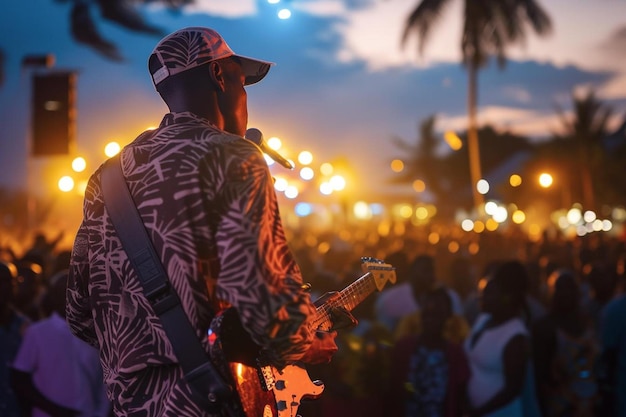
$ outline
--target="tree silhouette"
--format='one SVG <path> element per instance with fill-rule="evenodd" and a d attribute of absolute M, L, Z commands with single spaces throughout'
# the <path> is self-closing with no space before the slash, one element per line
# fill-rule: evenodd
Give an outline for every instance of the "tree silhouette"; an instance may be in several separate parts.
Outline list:
<path fill-rule="evenodd" d="M 464 145 L 458 150 L 454 151 L 440 149 L 440 145 L 444 141 L 435 129 L 436 116 L 429 116 L 419 124 L 419 134 L 413 143 L 398 137 L 393 137 L 392 141 L 403 154 L 401 158 L 405 163 L 405 169 L 389 180 L 394 183 L 410 184 L 419 179 L 426 183 L 426 189 L 434 198 L 438 208 L 438 212 L 444 217 L 451 217 L 458 208 L 470 209 L 472 205 L 472 196 L 469 192 L 471 184 L 467 174 L 469 169 L 468 146 L 468 136 L 465 131 L 459 136 Z M 514 172 L 508 173 L 506 178 L 495 177 L 500 169 L 519 154 L 530 155 L 534 152 L 534 147 L 526 137 L 518 136 L 508 132 L 499 132 L 489 125 L 479 129 L 480 147 L 485 150 L 482 156 L 484 171 L 494 177 L 494 181 L 508 181 L 508 176 Z M 507 196 L 506 191 L 502 192 L 498 191 L 503 197 Z M 500 185 L 493 183 L 494 188 Z"/>
<path fill-rule="evenodd" d="M 543 35 L 551 31 L 551 20 L 535 0 L 464 0 L 464 24 L 461 42 L 462 62 L 468 71 L 468 152 L 472 189 L 475 208 L 481 204 L 482 196 L 475 190 L 475 184 L 481 177 L 481 162 L 476 120 L 478 96 L 477 77 L 478 70 L 488 62 L 489 57 L 495 55 L 501 68 L 506 64 L 505 49 L 514 44 L 524 44 L 528 25 L 538 34 Z M 407 18 L 402 38 L 402 44 L 405 45 L 410 35 L 415 34 L 418 39 L 418 52 L 423 53 L 424 44 L 428 40 L 433 26 L 437 23 L 443 11 L 453 0 L 421 0 Z"/>
<path fill-rule="evenodd" d="M 106 20 L 132 31 L 160 36 L 164 35 L 164 31 L 160 28 L 150 24 L 143 18 L 139 11 L 139 6 L 150 3 L 160 3 L 172 10 L 178 10 L 187 4 L 191 4 L 195 0 L 85 0 L 69 0 L 73 3 L 70 15 L 71 34 L 77 42 L 85 44 L 111 60 L 118 61 L 124 60 L 115 44 L 101 36 L 93 16 L 93 10 L 98 9 L 102 19 Z M 55 0 L 59 1 L 69 1 L 67 0 Z"/>
<path fill-rule="evenodd" d="M 393 177 L 391 181 L 395 183 L 412 183 L 418 179 L 424 182 L 428 191 L 437 201 L 441 201 L 448 187 L 446 184 L 443 168 L 439 163 L 439 159 L 437 156 L 437 149 L 441 140 L 435 132 L 434 128 L 436 120 L 436 116 L 432 115 L 419 124 L 419 134 L 414 144 L 399 137 L 393 137 L 392 141 L 404 154 L 401 159 L 405 162 L 405 169 L 397 175 Z"/>
<path fill-rule="evenodd" d="M 69 18 L 70 31 L 73 38 L 76 42 L 84 44 L 91 48 L 108 59 L 115 61 L 125 60 L 115 44 L 101 36 L 94 14 L 97 10 L 101 18 L 132 31 L 162 36 L 165 32 L 160 28 L 152 25 L 146 21 L 139 11 L 141 6 L 149 3 L 163 5 L 172 11 L 179 11 L 183 6 L 194 3 L 194 0 L 53 0 L 59 3 L 72 2 Z M 2 50 L 0 50 L 0 87 L 4 79 L 4 63 Z"/>
<path fill-rule="evenodd" d="M 578 183 L 581 187 L 580 194 L 583 205 L 586 209 L 597 210 L 595 190 L 597 184 L 602 183 L 602 177 L 606 167 L 609 162 L 606 157 L 606 151 L 603 144 L 603 139 L 608 135 L 608 124 L 613 112 L 611 108 L 597 100 L 593 91 L 589 91 L 585 96 L 578 98 L 573 96 L 573 114 L 569 117 L 562 109 L 556 108 L 563 126 L 564 133 L 555 135 L 555 139 L 563 145 L 561 151 L 566 155 L 570 156 L 569 161 L 570 165 L 568 171 L 572 180 L 570 186 Z"/>

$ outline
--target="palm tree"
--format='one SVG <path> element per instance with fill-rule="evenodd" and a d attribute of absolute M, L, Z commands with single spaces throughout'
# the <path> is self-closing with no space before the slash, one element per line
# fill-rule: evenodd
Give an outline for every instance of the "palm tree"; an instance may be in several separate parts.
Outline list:
<path fill-rule="evenodd" d="M 474 202 L 476 209 L 482 204 L 482 197 L 477 191 L 475 185 L 481 177 L 480 156 L 476 121 L 477 107 L 477 71 L 488 62 L 490 56 L 496 55 L 500 67 L 503 68 L 506 62 L 505 49 L 514 44 L 524 44 L 528 24 L 539 36 L 551 32 L 551 22 L 549 17 L 536 0 L 464 0 L 464 25 L 461 42 L 462 62 L 468 71 L 468 145 L 470 172 Z M 421 54 L 433 26 L 441 16 L 443 10 L 453 0 L 421 0 L 406 21 L 402 38 L 402 45 L 405 45 L 410 35 L 414 33 L 418 38 L 418 50 Z"/>
<path fill-rule="evenodd" d="M 194 3 L 194 0 L 71 0 L 72 5 L 69 17 L 71 35 L 76 42 L 85 44 L 108 59 L 115 61 L 124 61 L 123 57 L 114 43 L 102 37 L 93 16 L 94 9 L 105 20 L 120 26 L 125 29 L 137 32 L 161 36 L 165 33 L 161 29 L 148 23 L 138 11 L 138 7 L 143 4 L 154 3 L 161 3 L 166 7 L 175 12 L 181 10 L 183 6 Z M 0 47 L 0 88 L 4 78 L 4 55 Z"/>
<path fill-rule="evenodd" d="M 445 185 L 441 182 L 445 179 L 442 174 L 438 156 L 436 155 L 438 145 L 441 141 L 434 131 L 436 119 L 436 115 L 431 115 L 420 123 L 418 128 L 419 134 L 415 143 L 411 143 L 399 137 L 393 137 L 392 140 L 395 144 L 407 157 L 402 158 L 406 160 L 406 169 L 398 175 L 393 178 L 391 182 L 400 183 L 411 183 L 417 180 L 424 181 L 427 189 L 435 198 L 440 203 L 445 195 L 444 189 Z"/>
<path fill-rule="evenodd" d="M 573 97 L 573 114 L 570 118 L 562 109 L 556 108 L 562 123 L 564 133 L 554 135 L 556 140 L 560 140 L 568 145 L 563 151 L 567 155 L 571 155 L 569 161 L 571 165 L 569 172 L 574 178 L 579 175 L 583 206 L 587 209 L 596 210 L 596 196 L 594 183 L 601 182 L 600 178 L 607 167 L 604 160 L 605 152 L 602 141 L 608 135 L 608 124 L 613 112 L 612 108 L 597 100 L 593 91 L 589 91 L 585 97 Z"/>

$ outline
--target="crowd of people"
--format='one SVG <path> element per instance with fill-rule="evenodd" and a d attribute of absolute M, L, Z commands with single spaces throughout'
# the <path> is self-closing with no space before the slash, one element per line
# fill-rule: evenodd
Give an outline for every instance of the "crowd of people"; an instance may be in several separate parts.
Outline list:
<path fill-rule="evenodd" d="M 541 416 L 546 417 L 585 416 L 624 416 L 626 334 L 624 309 L 626 305 L 623 241 L 599 235 L 573 239 L 545 236 L 539 243 L 494 233 L 476 255 L 449 252 L 445 244 L 433 245 L 408 239 L 402 248 L 387 252 L 386 260 L 393 260 L 398 272 L 398 283 L 376 294 L 368 304 L 354 310 L 360 324 L 352 331 L 340 334 L 341 348 L 336 358 L 323 369 L 311 372 L 312 376 L 327 381 L 324 397 L 304 405 L 311 408 L 310 415 L 327 416 L 353 415 L 366 416 Z M 334 269 L 326 263 L 318 278 L 310 275 L 311 280 L 327 288 L 328 276 L 334 276 L 336 289 L 345 285 L 358 271 L 346 272 L 342 265 L 354 252 L 330 256 L 338 261 Z"/>
<path fill-rule="evenodd" d="M 304 230 L 288 230 L 283 226 L 271 173 L 261 151 L 264 145 L 245 139 L 248 116 L 246 87 L 264 79 L 273 63 L 235 54 L 215 30 L 203 27 L 181 28 L 159 41 L 147 61 L 154 87 L 169 109 L 158 128 L 144 132 L 91 175 L 85 194 L 82 220 L 70 252 L 56 247 L 64 233 L 52 239 L 37 234 L 31 248 L 20 255 L 3 249 L 0 267 L 0 416 L 71 416 L 212 417 L 273 415 L 270 403 L 249 414 L 248 393 L 231 402 L 226 385 L 255 383 L 227 373 L 214 354 L 223 347 L 223 357 L 250 340 L 257 344 L 256 355 L 244 365 L 259 366 L 263 380 L 276 393 L 297 384 L 279 379 L 280 372 L 306 364 L 311 376 L 326 383 L 320 399 L 303 403 L 292 394 L 272 406 L 305 416 L 551 417 L 625 416 L 626 348 L 623 248 L 621 240 L 603 241 L 600 234 L 577 240 L 545 237 L 540 243 L 526 241 L 520 233 L 486 233 L 474 242 L 446 242 L 446 234 L 437 242 L 423 238 L 426 226 L 382 238 L 377 233 L 355 234 L 347 225 L 332 238 Z M 362 256 L 378 258 L 395 268 L 397 283 L 346 308 L 338 292 L 363 274 Z M 214 321 L 227 320 L 225 311 L 232 311 L 243 330 L 230 342 L 213 328 Z M 330 326 L 319 325 L 319 298 L 327 301 Z"/>
<path fill-rule="evenodd" d="M 80 416 L 107 417 L 111 412 L 111 405 L 106 395 L 98 351 L 72 334 L 65 318 L 69 257 L 69 252 L 55 248 L 62 235 L 50 241 L 42 234 L 37 234 L 30 249 L 18 257 L 10 248 L 3 248 L 0 261 L 0 415 L 4 417 L 40 417 L 55 416 L 76 417 Z"/>
<path fill-rule="evenodd" d="M 364 274 L 356 248 L 381 257 L 396 269 L 397 282 L 367 298 L 353 310 L 358 326 L 338 331 L 339 350 L 330 364 L 308 366 L 309 377 L 323 380 L 326 390 L 318 399 L 302 402 L 299 413 L 305 417 L 357 415 L 362 416 L 524 416 L 562 417 L 569 416 L 626 416 L 624 360 L 626 345 L 623 249 L 621 240 L 581 238 L 571 241 L 518 242 L 519 251 L 488 251 L 482 257 L 448 253 L 424 242 L 397 238 L 392 243 L 381 240 L 368 248 L 342 241 L 323 254 L 295 239 L 293 249 L 314 298 L 340 290 Z M 4 247 L 0 267 L 0 355 L 0 415 L 8 417 L 29 415 L 72 416 L 108 416 L 112 408 L 106 396 L 97 351 L 71 334 L 64 320 L 68 254 L 39 234 L 30 249 L 20 256 Z"/>

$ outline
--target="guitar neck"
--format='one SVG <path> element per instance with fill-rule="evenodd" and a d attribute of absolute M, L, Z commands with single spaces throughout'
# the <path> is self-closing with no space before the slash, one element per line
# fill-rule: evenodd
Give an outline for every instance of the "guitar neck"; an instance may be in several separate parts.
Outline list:
<path fill-rule="evenodd" d="M 332 326 L 332 321 L 330 315 L 330 311 L 335 307 L 344 307 L 350 312 L 365 299 L 369 295 L 377 289 L 374 277 L 369 271 L 354 282 L 338 293 L 340 295 L 317 307 L 317 314 L 312 324 L 315 329 L 324 330 L 329 330 Z"/>

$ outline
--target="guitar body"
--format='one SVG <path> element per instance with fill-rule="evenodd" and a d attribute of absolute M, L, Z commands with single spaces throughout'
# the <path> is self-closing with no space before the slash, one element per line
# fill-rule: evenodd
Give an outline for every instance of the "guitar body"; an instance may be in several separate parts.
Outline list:
<path fill-rule="evenodd" d="M 267 391 L 263 389 L 261 381 L 259 377 L 257 368 L 245 365 L 239 362 L 231 362 L 228 364 L 233 380 L 233 386 L 239 398 L 243 412 L 243 416 L 250 417 L 254 416 L 265 417 L 277 417 L 276 402 L 272 391 Z"/>
<path fill-rule="evenodd" d="M 222 375 L 231 385 L 236 393 L 230 416 L 237 417 L 296 417 L 301 399 L 314 399 L 320 396 L 324 390 L 322 381 L 311 381 L 306 369 L 298 364 L 289 365 L 280 370 L 272 366 L 259 362 L 260 350 L 242 326 L 237 311 L 233 308 L 227 308 L 216 315 L 212 321 L 209 332 L 210 352 L 211 359 Z M 336 307 L 342 307 L 350 311 L 367 296 L 376 290 L 381 291 L 387 282 L 396 283 L 394 267 L 373 258 L 362 258 L 364 275 L 332 297 L 322 298 L 315 303 L 317 311 L 310 328 L 326 331 L 332 329 L 331 310 Z"/>
<path fill-rule="evenodd" d="M 271 366 L 262 366 L 255 361 L 259 353 L 259 349 L 244 330 L 234 309 L 230 308 L 220 312 L 212 322 L 210 332 L 211 356 L 213 361 L 234 389 L 238 398 L 239 417 L 295 417 L 302 398 L 315 399 L 323 392 L 324 387 L 321 381 L 311 381 L 305 368 L 298 365 L 288 365 L 281 371 Z"/>

